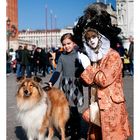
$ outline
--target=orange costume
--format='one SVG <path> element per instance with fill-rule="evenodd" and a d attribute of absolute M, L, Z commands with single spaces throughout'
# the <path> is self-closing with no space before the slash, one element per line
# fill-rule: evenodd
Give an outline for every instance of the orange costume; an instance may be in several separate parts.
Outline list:
<path fill-rule="evenodd" d="M 102 140 L 126 140 L 131 134 L 131 132 L 128 119 L 128 115 L 126 109 L 125 99 L 123 91 L 122 70 L 122 62 L 118 53 L 114 50 L 110 48 L 108 52 L 102 59 L 97 62 L 97 64 L 96 68 L 92 66 L 91 65 L 87 67 L 81 75 L 81 77 L 88 85 L 96 84 L 98 88 L 97 89 L 97 94 L 100 111 L 101 119 Z"/>

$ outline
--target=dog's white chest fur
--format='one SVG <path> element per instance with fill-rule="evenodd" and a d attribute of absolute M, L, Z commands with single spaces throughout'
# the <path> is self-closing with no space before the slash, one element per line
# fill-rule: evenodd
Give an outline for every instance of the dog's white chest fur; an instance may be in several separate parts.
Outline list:
<path fill-rule="evenodd" d="M 18 117 L 19 121 L 21 122 L 22 126 L 25 130 L 27 132 L 27 136 L 34 138 L 37 138 L 39 134 L 39 130 L 42 124 L 43 118 L 46 113 L 47 109 L 47 106 L 45 102 L 41 102 L 30 110 L 24 111 L 19 112 Z"/>

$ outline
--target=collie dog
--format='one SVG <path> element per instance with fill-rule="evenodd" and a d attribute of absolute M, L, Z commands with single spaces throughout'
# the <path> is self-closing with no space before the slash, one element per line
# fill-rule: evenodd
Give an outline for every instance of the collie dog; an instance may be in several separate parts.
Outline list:
<path fill-rule="evenodd" d="M 65 126 L 69 118 L 70 113 L 69 109 L 69 105 L 67 100 L 64 94 L 60 89 L 53 87 L 46 91 L 44 90 L 38 82 L 31 78 L 27 78 L 23 80 L 22 80 L 18 89 L 16 96 L 18 112 L 18 117 L 17 117 L 25 131 L 27 135 L 28 140 L 36 140 L 34 139 L 43 140 L 51 140 L 54 134 L 54 128 L 55 128 L 59 131 L 61 136 L 61 140 L 65 140 Z M 48 133 L 48 137 L 45 137 L 46 133 L 47 131 Z"/>

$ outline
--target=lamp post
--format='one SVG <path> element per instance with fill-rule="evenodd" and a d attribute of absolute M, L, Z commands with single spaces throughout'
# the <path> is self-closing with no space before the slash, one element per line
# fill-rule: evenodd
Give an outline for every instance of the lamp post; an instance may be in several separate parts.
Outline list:
<path fill-rule="evenodd" d="M 8 48 L 8 52 L 10 48 L 10 37 L 15 38 L 17 31 L 16 26 L 15 25 L 11 25 L 11 22 L 9 18 L 8 18 L 6 22 L 7 24 L 7 34 Z"/>
<path fill-rule="evenodd" d="M 57 16 L 56 15 L 54 16 L 55 22 L 54 20 L 55 24 L 56 36 L 56 46 L 55 46 L 57 49 Z"/>
<path fill-rule="evenodd" d="M 50 14 L 51 26 L 51 49 L 52 47 L 52 29 L 53 27 L 52 28 L 53 20 L 52 22 L 53 14 L 52 16 L 53 13 L 51 9 Z"/>

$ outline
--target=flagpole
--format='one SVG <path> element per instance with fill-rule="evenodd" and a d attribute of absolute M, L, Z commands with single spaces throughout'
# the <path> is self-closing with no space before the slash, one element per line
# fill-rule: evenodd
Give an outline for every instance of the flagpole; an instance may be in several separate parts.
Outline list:
<path fill-rule="evenodd" d="M 53 25 L 52 17 L 53 19 L 52 14 L 53 14 L 52 10 L 50 10 L 50 14 L 51 24 L 51 49 L 52 47 L 52 29 L 53 28 L 52 25 L 53 27 L 52 23 Z"/>
<path fill-rule="evenodd" d="M 47 17 L 48 18 L 47 16 L 48 12 L 47 4 L 45 7 L 46 19 L 45 24 L 46 22 L 46 30 L 45 34 L 46 40 L 46 51 L 48 49 L 48 45 L 47 34 L 47 30 L 48 26 L 47 28 L 48 24 L 47 25 L 48 21 Z"/>

